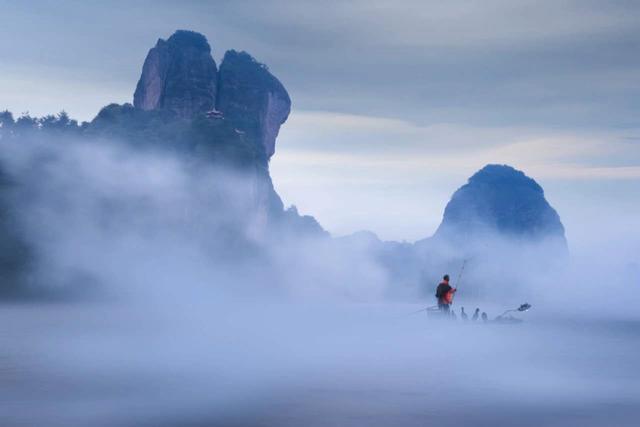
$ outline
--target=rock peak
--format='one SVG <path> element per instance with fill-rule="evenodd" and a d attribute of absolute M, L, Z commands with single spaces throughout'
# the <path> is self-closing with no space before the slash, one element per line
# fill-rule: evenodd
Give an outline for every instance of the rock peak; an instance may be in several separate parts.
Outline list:
<path fill-rule="evenodd" d="M 158 40 L 156 46 L 149 51 L 144 63 L 141 76 L 134 94 L 134 107 L 146 110 L 154 110 L 161 109 L 171 111 L 181 118 L 191 118 L 200 113 L 214 109 L 217 89 L 217 67 L 211 55 L 211 49 L 205 37 L 201 34 L 192 31 L 178 30 L 167 40 Z"/>
<path fill-rule="evenodd" d="M 468 237 L 480 233 L 491 232 L 506 236 L 538 239 L 551 237 L 565 240 L 564 229 L 559 216 L 545 198 L 543 189 L 537 182 L 512 166 L 491 164 L 486 166 L 474 174 L 466 183 L 455 192 L 445 209 L 442 222 L 435 236 L 458 237 Z"/>
<path fill-rule="evenodd" d="M 257 61 L 249 53 L 231 50 L 226 52 L 220 67 L 219 78 L 219 90 L 217 102 L 217 109 L 223 112 L 226 118 L 233 120 L 235 124 L 249 135 L 268 159 L 275 153 L 275 141 L 281 125 L 287 120 L 291 107 L 291 100 L 286 90 L 280 81 L 272 75 L 265 65 Z"/>
<path fill-rule="evenodd" d="M 482 184 L 488 184 L 490 183 L 494 185 L 508 184 L 512 185 L 516 183 L 537 192 L 544 193 L 542 187 L 534 180 L 527 176 L 523 172 L 508 165 L 500 164 L 488 164 L 469 178 L 468 183 L 473 184 L 477 183 Z"/>
<path fill-rule="evenodd" d="M 167 43 L 184 48 L 192 48 L 210 53 L 211 52 L 211 48 L 205 36 L 197 32 L 192 31 L 188 30 L 178 30 L 167 39 Z"/>
<path fill-rule="evenodd" d="M 144 62 L 142 73 L 134 94 L 134 105 L 136 109 L 169 111 L 184 119 L 189 119 L 206 114 L 208 118 L 225 120 L 255 145 L 261 158 L 267 162 L 275 151 L 275 142 L 281 125 L 287 120 L 291 107 L 291 100 L 284 86 L 269 70 L 267 66 L 259 62 L 246 52 L 230 50 L 225 53 L 219 72 L 211 54 L 211 48 L 205 36 L 196 32 L 185 30 L 178 30 L 166 40 L 159 39 L 155 47 L 150 50 Z"/>

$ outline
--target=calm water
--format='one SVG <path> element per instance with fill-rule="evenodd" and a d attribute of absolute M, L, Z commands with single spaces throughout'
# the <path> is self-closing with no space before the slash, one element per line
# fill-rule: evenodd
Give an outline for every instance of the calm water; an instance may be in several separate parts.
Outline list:
<path fill-rule="evenodd" d="M 207 426 L 230 425 L 345 426 L 466 426 L 470 425 L 567 426 L 637 426 L 640 413 L 640 370 L 637 366 L 640 347 L 640 323 L 632 320 L 581 319 L 559 320 L 529 313 L 525 324 L 516 326 L 429 322 L 423 315 L 402 316 L 415 307 L 387 306 L 348 306 L 332 307 L 264 304 L 200 303 L 135 306 L 61 304 L 0 306 L 0 426 Z"/>

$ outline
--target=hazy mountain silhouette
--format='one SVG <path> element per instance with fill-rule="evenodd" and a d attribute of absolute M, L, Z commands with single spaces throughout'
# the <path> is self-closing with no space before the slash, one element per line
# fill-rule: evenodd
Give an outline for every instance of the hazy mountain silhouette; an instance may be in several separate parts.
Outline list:
<path fill-rule="evenodd" d="M 245 52 L 227 51 L 219 69 L 211 55 L 211 47 L 203 35 L 189 31 L 178 31 L 166 40 L 160 39 L 147 55 L 135 92 L 133 104 L 112 104 L 103 108 L 91 122 L 79 124 L 64 113 L 37 118 L 24 115 L 16 120 L 9 112 L 0 113 L 0 140 L 39 141 L 59 145 L 58 150 L 64 154 L 64 140 L 74 140 L 84 144 L 99 141 L 109 144 L 119 144 L 138 151 L 159 151 L 183 158 L 192 169 L 213 167 L 241 177 L 244 184 L 227 188 L 226 178 L 205 183 L 209 191 L 220 195 L 216 213 L 227 213 L 227 220 L 217 230 L 213 245 L 229 256 L 245 256 L 255 250 L 255 236 L 268 242 L 315 237 L 325 238 L 329 235 L 312 216 L 300 216 L 295 206 L 286 210 L 274 187 L 269 172 L 269 160 L 275 153 L 276 138 L 291 109 L 291 100 L 283 84 L 262 64 Z M 544 244 L 548 241 L 566 251 L 564 228 L 557 213 L 549 204 L 540 185 L 520 171 L 505 165 L 488 165 L 472 176 L 467 183 L 455 192 L 445 209 L 442 222 L 435 235 L 414 244 L 381 241 L 370 231 L 336 239 L 331 244 L 342 253 L 358 252 L 384 267 L 394 282 L 415 286 L 427 270 L 434 277 L 471 253 L 483 253 L 488 243 L 502 239 Z M 0 248 L 0 269 L 5 277 L 19 277 L 27 265 L 28 244 L 12 224 L 17 212 L 11 198 L 4 196 L 0 213 L 0 233 L 5 245 Z M 29 185 L 21 185 L 19 190 L 28 193 Z M 240 211 L 231 211 L 230 206 L 241 206 Z M 513 253 L 522 252 L 519 246 L 513 246 Z"/>
<path fill-rule="evenodd" d="M 565 240 L 564 227 L 557 212 L 550 205 L 545 198 L 543 189 L 537 182 L 526 176 L 523 172 L 506 165 L 487 165 L 472 176 L 467 183 L 455 192 L 445 209 L 442 222 L 435 234 L 435 238 L 444 238 L 453 239 L 468 238 L 486 233 L 494 233 L 507 236 L 538 240 L 551 237 Z"/>

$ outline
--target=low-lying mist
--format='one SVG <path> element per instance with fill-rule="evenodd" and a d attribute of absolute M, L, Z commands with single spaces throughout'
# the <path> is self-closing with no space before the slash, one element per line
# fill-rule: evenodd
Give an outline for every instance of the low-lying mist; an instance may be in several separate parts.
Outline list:
<path fill-rule="evenodd" d="M 0 309 L 0 382 L 0 425 L 68 426 L 359 425 L 635 425 L 639 413 L 640 377 L 634 368 L 638 349 L 638 259 L 634 252 L 571 251 L 565 259 L 549 255 L 545 246 L 488 235 L 480 246 L 447 249 L 436 245 L 417 250 L 411 245 L 350 236 L 342 239 L 298 234 L 274 227 L 258 207 L 256 176 L 198 162 L 175 153 L 136 148 L 111 141 L 58 140 L 4 141 L 0 161 L 12 184 L 10 194 L 21 236 L 32 250 L 28 286 L 38 293 L 76 298 L 4 304 Z M 434 304 L 435 288 L 443 273 L 449 273 L 459 289 L 453 308 L 465 306 L 470 315 L 476 305 L 493 317 L 526 301 L 533 305 L 523 324 L 505 325 L 488 322 L 438 321 L 417 310 Z M 635 247 L 633 242 L 620 242 L 620 248 Z M 458 274 L 465 258 L 465 270 L 458 284 Z"/>
<path fill-rule="evenodd" d="M 57 290 L 74 293 L 88 293 L 121 299 L 192 298 L 197 294 L 212 299 L 233 295 L 249 298 L 341 298 L 367 300 L 380 296 L 387 279 L 365 248 L 340 247 L 324 236 L 307 236 L 269 222 L 268 214 L 260 204 L 259 183 L 254 174 L 196 161 L 189 157 L 166 151 L 133 148 L 128 145 L 111 141 L 44 140 L 6 141 L 1 164 L 12 182 L 11 200 L 21 235 L 32 251 L 30 286 L 43 291 Z"/>

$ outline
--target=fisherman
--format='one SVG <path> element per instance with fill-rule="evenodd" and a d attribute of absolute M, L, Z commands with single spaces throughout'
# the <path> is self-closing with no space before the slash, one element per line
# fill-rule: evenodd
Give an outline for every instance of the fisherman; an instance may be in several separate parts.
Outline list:
<path fill-rule="evenodd" d="M 443 280 L 437 287 L 436 293 L 435 295 L 438 300 L 438 309 L 444 313 L 449 314 L 451 304 L 453 300 L 453 295 L 456 291 L 456 289 L 450 286 L 449 281 L 450 279 L 448 274 L 443 275 Z"/>
<path fill-rule="evenodd" d="M 480 315 L 480 309 L 478 308 L 476 308 L 471 320 L 474 322 L 477 321 Z"/>
<path fill-rule="evenodd" d="M 488 316 L 486 312 L 483 312 L 481 316 L 483 323 L 487 323 L 488 321 Z"/>
<path fill-rule="evenodd" d="M 467 321 L 469 320 L 467 315 L 464 309 L 464 307 L 461 307 L 461 311 L 460 316 L 462 320 L 466 322 Z"/>

